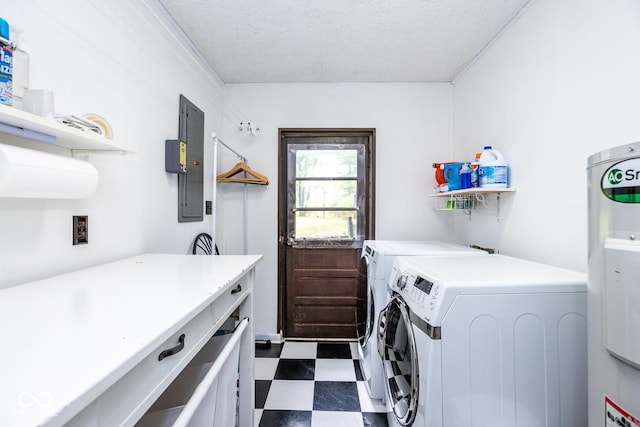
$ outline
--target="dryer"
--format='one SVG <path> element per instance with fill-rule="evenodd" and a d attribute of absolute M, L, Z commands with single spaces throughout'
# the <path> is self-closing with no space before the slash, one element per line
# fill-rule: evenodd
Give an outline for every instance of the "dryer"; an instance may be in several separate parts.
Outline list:
<path fill-rule="evenodd" d="M 397 257 L 389 282 L 393 297 L 380 315 L 378 329 L 378 348 L 383 364 L 388 422 L 390 426 L 439 427 L 498 426 L 525 426 L 584 427 L 587 422 L 587 369 L 586 274 L 501 255 L 478 257 L 460 255 L 455 257 Z"/>
<path fill-rule="evenodd" d="M 366 319 L 357 319 L 358 324 L 361 320 L 365 323 L 364 334 L 358 337 L 359 344 L 358 348 L 361 368 L 368 393 L 373 399 L 384 399 L 384 390 L 382 365 L 377 353 L 376 335 L 374 331 L 378 321 L 378 313 L 387 304 L 387 279 L 392 268 L 394 259 L 399 256 L 444 256 L 461 254 L 488 255 L 485 251 L 475 249 L 457 244 L 435 241 L 404 241 L 382 240 L 365 240 L 362 248 L 360 271 L 366 275 L 367 290 L 366 309 Z"/>

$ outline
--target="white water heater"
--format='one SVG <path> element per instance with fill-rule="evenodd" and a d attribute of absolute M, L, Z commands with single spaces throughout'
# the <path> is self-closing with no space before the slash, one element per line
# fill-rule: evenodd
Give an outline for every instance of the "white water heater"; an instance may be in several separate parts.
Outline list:
<path fill-rule="evenodd" d="M 590 156 L 588 161 L 589 237 L 588 283 L 589 379 L 589 427 L 640 427 L 640 142 L 606 150 Z"/>

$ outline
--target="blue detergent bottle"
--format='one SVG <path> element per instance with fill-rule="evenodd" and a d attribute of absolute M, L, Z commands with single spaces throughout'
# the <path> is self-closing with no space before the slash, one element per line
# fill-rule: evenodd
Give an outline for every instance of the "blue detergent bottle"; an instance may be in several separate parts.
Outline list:
<path fill-rule="evenodd" d="M 12 84 L 13 66 L 13 46 L 10 40 L 10 35 L 9 24 L 4 19 L 0 18 L 0 104 L 11 106 L 12 102 L 13 82 Z"/>
<path fill-rule="evenodd" d="M 461 184 L 461 189 L 467 189 L 472 187 L 471 172 L 471 168 L 470 163 L 466 162 L 461 166 L 460 170 Z"/>

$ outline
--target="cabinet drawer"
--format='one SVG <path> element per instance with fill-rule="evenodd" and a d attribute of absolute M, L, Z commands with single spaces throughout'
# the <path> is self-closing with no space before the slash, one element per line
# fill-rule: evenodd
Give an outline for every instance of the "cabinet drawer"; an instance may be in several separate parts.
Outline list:
<path fill-rule="evenodd" d="M 221 325 L 231 314 L 245 298 L 250 291 L 249 286 L 244 284 L 240 281 L 232 286 L 231 288 L 217 298 L 212 304 L 212 314 L 213 320 L 217 325 Z"/>
<path fill-rule="evenodd" d="M 228 342 L 232 335 L 228 334 L 212 337 L 207 343 L 162 394 L 153 404 L 150 408 L 149 412 L 164 410 L 185 405 L 197 387 L 202 381 L 225 346 Z"/>
<path fill-rule="evenodd" d="M 140 427 L 217 425 L 224 426 L 235 425 L 237 394 L 237 386 L 240 339 L 249 321 L 244 319 L 233 334 L 214 336 L 157 400 L 136 426 Z"/>
<path fill-rule="evenodd" d="M 100 420 L 99 426 L 109 426 L 133 425 L 145 411 L 148 407 L 176 377 L 210 337 L 215 330 L 211 309 L 205 309 L 171 337 L 151 352 L 148 356 L 105 392 L 94 402 L 74 418 L 68 425 L 73 426 L 85 426 L 87 418 L 96 418 Z M 160 354 L 171 349 L 174 354 L 165 353 L 160 361 Z M 180 338 L 184 334 L 184 342 L 180 346 Z"/>

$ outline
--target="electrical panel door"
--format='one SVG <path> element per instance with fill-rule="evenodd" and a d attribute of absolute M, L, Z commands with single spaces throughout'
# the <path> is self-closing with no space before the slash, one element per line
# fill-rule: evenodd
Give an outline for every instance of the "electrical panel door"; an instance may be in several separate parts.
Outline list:
<path fill-rule="evenodd" d="M 178 174 L 178 222 L 184 222 L 203 221 L 204 191 L 203 185 L 204 149 L 204 113 L 181 94 L 180 102 L 179 139 L 186 142 L 186 173 Z"/>

